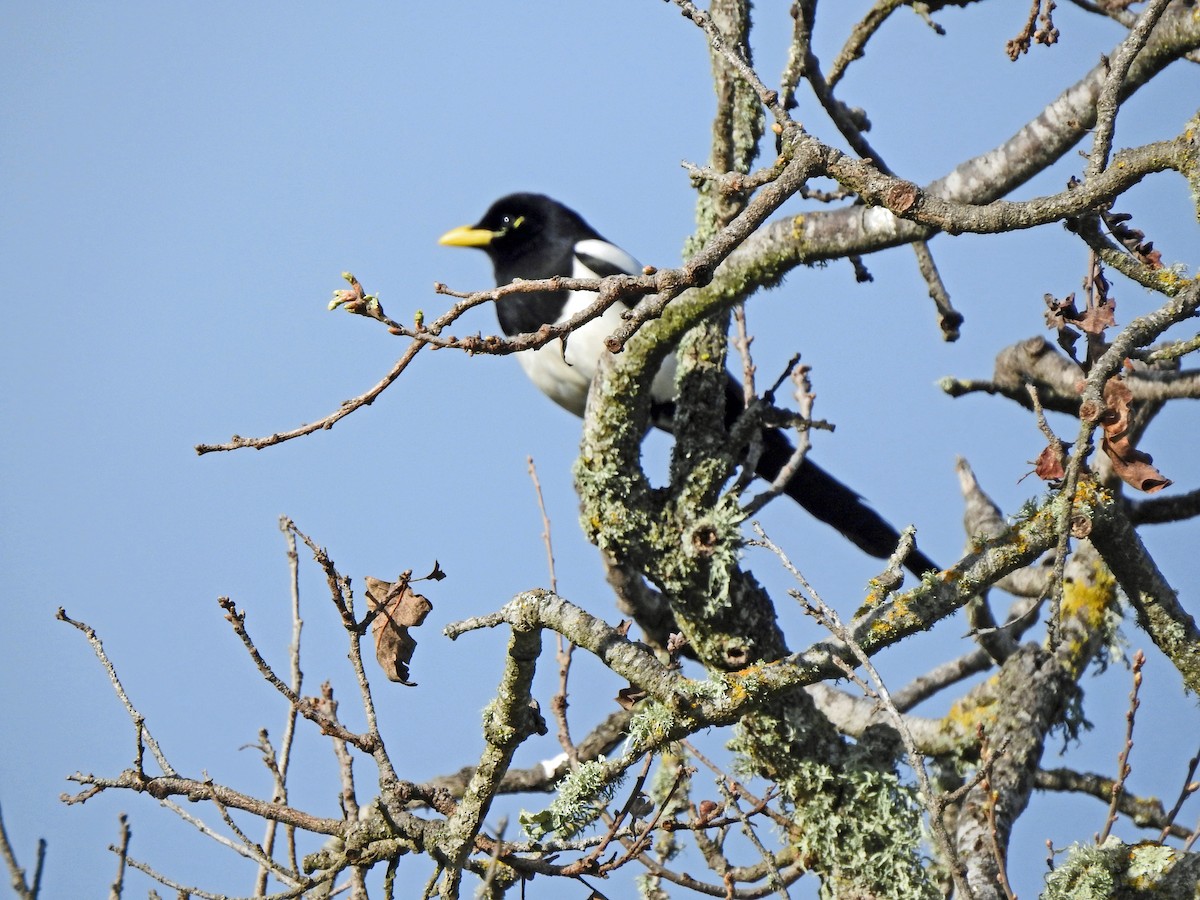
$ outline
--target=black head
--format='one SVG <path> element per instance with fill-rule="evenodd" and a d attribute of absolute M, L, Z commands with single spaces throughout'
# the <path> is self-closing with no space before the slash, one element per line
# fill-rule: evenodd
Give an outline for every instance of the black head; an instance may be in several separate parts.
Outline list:
<path fill-rule="evenodd" d="M 438 242 L 444 245 L 474 247 L 484 250 L 492 260 L 498 284 L 505 284 L 518 277 L 527 280 L 572 275 L 573 247 L 579 240 L 599 238 L 598 234 L 574 211 L 549 197 L 534 193 L 514 193 L 497 200 L 474 226 L 456 228 L 442 236 Z"/>

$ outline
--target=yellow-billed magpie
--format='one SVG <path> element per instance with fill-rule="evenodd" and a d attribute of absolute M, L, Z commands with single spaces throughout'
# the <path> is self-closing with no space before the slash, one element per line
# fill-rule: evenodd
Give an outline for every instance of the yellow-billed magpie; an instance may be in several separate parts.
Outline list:
<path fill-rule="evenodd" d="M 439 238 L 442 245 L 480 248 L 491 258 L 498 287 L 517 279 L 537 280 L 555 277 L 600 278 L 615 274 L 640 275 L 643 268 L 628 253 L 608 241 L 574 211 L 545 195 L 517 192 L 496 200 L 476 225 L 453 229 Z M 516 355 L 528 376 L 543 393 L 576 415 L 583 415 L 590 386 L 605 348 L 604 340 L 617 329 L 627 308 L 619 303 L 571 333 L 564 349 L 559 341 Z M 900 534 L 853 491 L 807 458 L 783 490 L 812 515 L 834 528 L 867 554 L 884 559 L 894 552 Z M 595 293 L 563 290 L 512 294 L 496 303 L 500 327 L 507 336 L 536 331 L 543 325 L 562 322 L 596 300 Z M 775 480 L 790 458 L 794 449 L 784 433 L 772 428 L 763 431 L 763 447 L 755 472 L 767 480 Z M 652 385 L 652 398 L 660 413 L 673 407 L 675 360 L 673 354 L 664 362 Z M 726 419 L 728 425 L 743 411 L 743 391 L 731 375 L 726 386 Z M 904 563 L 916 575 L 939 567 L 915 548 Z M 654 423 L 668 430 L 670 422 L 659 414 Z"/>

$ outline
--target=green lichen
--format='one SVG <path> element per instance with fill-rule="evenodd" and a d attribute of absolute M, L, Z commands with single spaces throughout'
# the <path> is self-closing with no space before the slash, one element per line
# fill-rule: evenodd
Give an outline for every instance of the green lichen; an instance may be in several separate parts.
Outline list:
<path fill-rule="evenodd" d="M 1111 836 L 1103 845 L 1074 845 L 1068 849 L 1066 860 L 1047 877 L 1043 900 L 1136 900 L 1140 898 L 1159 900 L 1196 900 L 1200 895 L 1200 858 L 1195 854 L 1186 854 L 1154 842 L 1144 842 L 1128 845 Z"/>
<path fill-rule="evenodd" d="M 566 840 L 595 822 L 602 810 L 612 799 L 623 778 L 612 778 L 604 757 L 600 755 L 597 759 L 581 763 L 578 768 L 564 777 L 556 786 L 557 796 L 548 808 L 539 813 L 521 812 L 519 818 L 521 826 L 532 839 L 537 840 L 550 833 L 556 833 Z"/>
<path fill-rule="evenodd" d="M 640 749 L 659 745 L 673 729 L 676 723 L 676 719 L 673 713 L 661 704 L 652 702 L 639 705 L 637 713 L 629 720 L 628 731 L 630 746 Z"/>
<path fill-rule="evenodd" d="M 735 767 L 739 772 L 764 774 L 776 781 L 791 811 L 793 845 L 799 858 L 811 861 L 813 871 L 822 877 L 822 896 L 829 898 L 861 895 L 929 899 L 938 896 L 935 873 L 922 853 L 922 808 L 914 788 L 903 783 L 879 756 L 887 751 L 870 740 L 854 746 L 836 767 L 797 750 L 815 743 L 798 725 L 776 721 L 751 733 L 742 727 L 731 748 L 743 755 Z"/>
<path fill-rule="evenodd" d="M 818 860 L 825 876 L 821 896 L 831 898 L 865 889 L 877 895 L 910 898 L 934 898 L 938 893 L 921 853 L 922 824 L 921 809 L 914 789 L 903 784 L 895 774 L 868 768 L 850 768 L 836 775 L 831 768 L 809 761 L 804 796 L 798 798 L 792 816 L 797 850 L 801 858 Z"/>

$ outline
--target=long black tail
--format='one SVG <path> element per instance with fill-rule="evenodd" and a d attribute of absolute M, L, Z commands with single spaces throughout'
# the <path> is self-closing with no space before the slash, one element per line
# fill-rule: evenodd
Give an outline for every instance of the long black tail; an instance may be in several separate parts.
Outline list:
<path fill-rule="evenodd" d="M 852 543 L 871 556 L 885 560 L 895 551 L 900 540 L 899 532 L 872 508 L 854 491 L 806 457 L 799 468 L 786 485 L 783 491 L 816 519 L 834 528 Z M 756 468 L 756 475 L 773 482 L 790 460 L 794 449 L 787 436 L 776 428 L 763 431 L 763 449 Z M 731 375 L 726 384 L 726 426 L 730 428 L 745 408 L 743 389 Z M 941 571 L 940 567 L 915 546 L 903 564 L 918 577 L 930 570 Z M 656 426 L 671 433 L 674 402 L 654 404 L 652 420 Z"/>
<path fill-rule="evenodd" d="M 798 470 L 786 484 L 784 492 L 814 517 L 834 528 L 867 554 L 879 558 L 886 558 L 895 551 L 900 539 L 899 533 L 855 492 L 806 457 Z M 773 429 L 763 433 L 763 449 L 755 472 L 769 482 L 775 479 L 792 456 L 794 449 L 786 435 Z M 918 577 L 928 570 L 941 570 L 938 566 L 918 549 L 913 548 L 903 564 Z"/>

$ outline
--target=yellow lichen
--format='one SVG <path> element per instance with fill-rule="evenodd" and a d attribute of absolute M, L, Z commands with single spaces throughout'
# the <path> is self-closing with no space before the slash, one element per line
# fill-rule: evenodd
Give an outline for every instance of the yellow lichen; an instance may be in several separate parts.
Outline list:
<path fill-rule="evenodd" d="M 1076 618 L 1088 629 L 1095 629 L 1103 626 L 1107 612 L 1116 599 L 1117 582 L 1109 569 L 1101 561 L 1097 560 L 1090 580 L 1086 582 L 1077 579 L 1068 581 L 1064 586 L 1062 604 L 1062 616 Z"/>
<path fill-rule="evenodd" d="M 791 232 L 793 240 L 798 241 L 802 240 L 805 221 L 805 215 L 798 215 L 792 218 L 792 225 Z"/>
<path fill-rule="evenodd" d="M 984 684 L 954 704 L 943 719 L 944 729 L 966 736 L 973 736 L 980 725 L 987 729 L 995 720 L 994 708 L 996 701 L 995 692 L 1000 673 L 996 673 Z"/>

